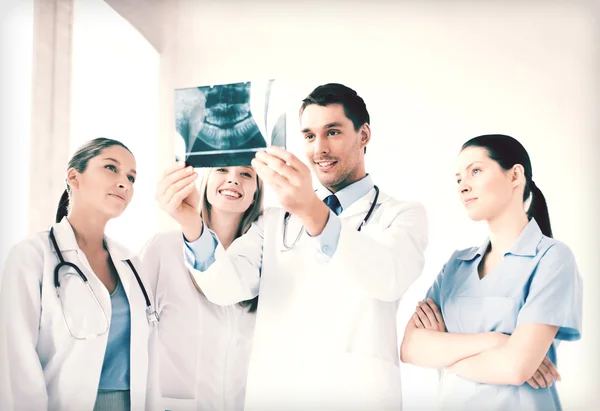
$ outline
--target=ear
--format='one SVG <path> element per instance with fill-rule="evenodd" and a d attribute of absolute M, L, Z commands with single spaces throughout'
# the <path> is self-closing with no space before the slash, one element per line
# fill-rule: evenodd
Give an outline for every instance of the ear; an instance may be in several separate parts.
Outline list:
<path fill-rule="evenodd" d="M 515 188 L 521 185 L 524 186 L 525 184 L 525 177 L 523 165 L 517 164 L 515 165 L 514 165 L 510 172 L 511 181 L 513 186 L 513 188 Z"/>
<path fill-rule="evenodd" d="M 78 182 L 79 173 L 75 168 L 71 168 L 67 170 L 66 183 L 72 188 L 78 188 L 79 180 Z"/>
<path fill-rule="evenodd" d="M 359 130 L 360 140 L 360 147 L 362 148 L 366 147 L 370 140 L 371 136 L 371 131 L 370 126 L 368 123 L 364 123 Z"/>

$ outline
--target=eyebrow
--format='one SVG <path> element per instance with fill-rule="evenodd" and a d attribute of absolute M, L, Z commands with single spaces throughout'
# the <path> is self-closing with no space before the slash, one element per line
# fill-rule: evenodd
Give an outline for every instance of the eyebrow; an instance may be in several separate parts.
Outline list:
<path fill-rule="evenodd" d="M 475 164 L 479 163 L 483 164 L 483 162 L 479 161 L 475 161 L 471 163 L 464 169 L 467 170 L 473 166 Z M 456 173 L 455 176 L 459 176 L 459 173 Z"/>
<path fill-rule="evenodd" d="M 121 164 L 118 160 L 108 157 L 110 158 L 104 158 L 104 160 L 108 160 L 113 162 L 119 165 Z M 131 168 L 130 172 L 137 175 L 136 170 L 132 169 Z"/>
<path fill-rule="evenodd" d="M 322 128 L 327 129 L 328 129 L 336 127 L 341 127 L 342 125 L 342 124 L 338 122 L 335 122 L 327 124 Z M 302 130 L 302 133 L 307 133 L 311 131 L 310 128 L 306 128 Z"/>

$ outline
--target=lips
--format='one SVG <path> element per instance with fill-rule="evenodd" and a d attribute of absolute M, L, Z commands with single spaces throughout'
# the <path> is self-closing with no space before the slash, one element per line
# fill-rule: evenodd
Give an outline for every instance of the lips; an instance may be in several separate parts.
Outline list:
<path fill-rule="evenodd" d="M 231 198 L 238 199 L 242 197 L 242 193 L 239 190 L 231 188 L 226 188 L 218 191 L 219 193 L 220 194 L 226 197 Z"/>
<path fill-rule="evenodd" d="M 463 204 L 466 206 L 470 204 L 476 200 L 478 198 L 468 198 L 463 200 Z"/>
<path fill-rule="evenodd" d="M 337 160 L 332 160 L 326 159 L 328 160 L 315 160 L 314 162 L 317 166 L 319 170 L 326 171 L 330 170 L 337 164 Z"/>
<path fill-rule="evenodd" d="M 117 194 L 112 193 L 108 193 L 110 194 L 108 195 L 116 198 L 124 202 L 126 201 L 125 197 Z"/>

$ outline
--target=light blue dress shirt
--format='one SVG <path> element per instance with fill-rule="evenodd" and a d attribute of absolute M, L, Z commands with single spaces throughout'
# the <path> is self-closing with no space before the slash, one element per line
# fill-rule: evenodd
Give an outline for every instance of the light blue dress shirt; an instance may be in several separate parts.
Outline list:
<path fill-rule="evenodd" d="M 130 390 L 130 337 L 131 333 L 130 322 L 130 308 L 127 296 L 121 282 L 119 281 L 116 288 L 110 296 L 111 300 L 112 312 L 107 345 L 102 368 L 99 386 L 99 390 L 106 391 Z"/>
<path fill-rule="evenodd" d="M 330 210 L 328 220 L 321 234 L 317 236 L 312 237 L 321 253 L 330 258 L 334 255 L 338 245 L 341 228 L 341 221 L 339 215 L 355 202 L 366 195 L 373 189 L 374 185 L 371 178 L 369 175 L 335 193 L 340 203 L 340 207 L 334 212 Z M 183 241 L 186 245 L 184 252 L 185 252 L 186 261 L 197 270 L 204 271 L 214 262 L 214 255 L 218 242 L 216 236 L 209 230 L 204 230 L 199 239 L 193 242 Z M 316 191 L 317 196 L 322 200 L 334 193 L 323 187 L 319 187 Z"/>
<path fill-rule="evenodd" d="M 573 254 L 565 244 L 543 235 L 536 221 L 532 218 L 513 246 L 505 255 L 503 261 L 480 280 L 478 272 L 478 267 L 489 244 L 489 237 L 480 248 L 475 247 L 453 253 L 427 294 L 440 307 L 448 332 L 463 333 L 501 332 L 509 335 L 513 333 L 518 324 L 533 323 L 550 325 L 559 327 L 556 337 L 547 354 L 552 363 L 557 364 L 556 351 L 560 340 L 572 341 L 581 338 L 582 310 L 582 282 Z M 456 409 L 552 411 L 561 409 L 555 383 L 550 388 L 534 389 L 526 383 L 520 386 L 481 384 L 445 372 L 442 382 L 442 390 L 451 394 L 451 402 L 442 394 L 442 409 Z"/>

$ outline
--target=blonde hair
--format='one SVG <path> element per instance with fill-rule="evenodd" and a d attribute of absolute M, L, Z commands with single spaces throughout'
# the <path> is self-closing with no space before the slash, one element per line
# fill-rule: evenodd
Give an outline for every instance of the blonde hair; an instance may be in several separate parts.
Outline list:
<path fill-rule="evenodd" d="M 244 213 L 241 220 L 235 235 L 235 239 L 239 238 L 249 230 L 253 222 L 257 220 L 263 213 L 264 187 L 263 181 L 256 175 L 257 188 L 251 205 Z M 210 220 L 211 206 L 208 200 L 207 193 L 207 186 L 209 175 L 216 168 L 209 168 L 204 173 L 200 183 L 199 193 L 200 195 L 200 214 L 206 227 L 210 228 Z M 249 307 L 247 311 L 251 313 L 256 311 L 258 302 L 258 297 L 253 298 L 255 299 L 239 302 L 244 307 Z M 198 291 L 202 291 L 190 273 L 193 282 Z"/>

